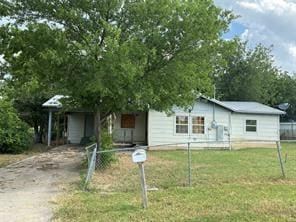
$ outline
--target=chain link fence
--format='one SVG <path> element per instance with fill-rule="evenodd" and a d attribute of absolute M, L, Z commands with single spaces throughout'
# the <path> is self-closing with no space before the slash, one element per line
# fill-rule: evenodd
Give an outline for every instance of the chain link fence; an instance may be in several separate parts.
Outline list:
<path fill-rule="evenodd" d="M 209 141 L 204 147 L 205 142 L 193 142 L 174 144 L 170 144 L 147 147 L 129 147 L 117 149 L 97 151 L 96 143 L 86 148 L 86 153 L 88 164 L 84 188 L 93 189 L 100 192 L 140 192 L 140 185 L 139 170 L 138 165 L 132 162 L 132 153 L 137 149 L 141 148 L 147 150 L 147 160 L 144 164 L 148 191 L 178 187 L 195 186 L 202 182 L 206 177 L 203 173 L 203 169 L 209 167 L 212 161 L 219 157 L 218 153 L 223 154 L 222 152 L 230 152 L 230 150 L 251 147 L 273 148 L 273 155 L 270 160 L 278 166 L 278 175 L 286 176 L 284 162 L 282 159 L 281 146 L 278 141 L 230 141 L 221 142 L 218 147 L 216 141 L 211 144 Z M 224 169 L 220 168 L 213 171 L 219 178 L 219 170 L 223 171 Z M 205 164 L 205 158 L 209 158 L 208 164 Z M 230 171 L 230 178 L 232 172 Z"/>
<path fill-rule="evenodd" d="M 223 152 L 227 152 L 245 147 L 252 148 L 252 147 L 273 148 L 272 155 L 268 161 L 272 160 L 278 167 L 278 175 L 286 176 L 284 165 L 284 161 L 282 159 L 281 146 L 278 141 L 224 141 L 217 143 L 216 140 L 211 142 L 194 142 L 170 144 L 146 147 L 128 147 L 117 149 L 97 151 L 95 144 L 86 148 L 87 152 L 88 168 L 84 188 L 94 189 L 101 192 L 140 192 L 139 168 L 136 164 L 132 162 L 132 152 L 139 148 L 147 150 L 147 160 L 144 164 L 147 184 L 147 190 L 154 190 L 165 189 L 175 187 L 179 187 L 194 186 L 206 179 L 206 175 L 203 175 L 204 169 L 211 167 L 211 162 L 215 161 L 219 162 L 219 155 L 224 155 Z M 233 174 L 230 167 L 229 177 Z M 94 175 L 89 186 L 88 185 L 92 175 Z M 217 177 L 219 177 L 219 173 L 217 170 Z M 207 157 L 210 160 L 206 162 Z M 216 169 L 222 171 L 225 169 Z M 94 170 L 95 166 L 97 170 Z"/>

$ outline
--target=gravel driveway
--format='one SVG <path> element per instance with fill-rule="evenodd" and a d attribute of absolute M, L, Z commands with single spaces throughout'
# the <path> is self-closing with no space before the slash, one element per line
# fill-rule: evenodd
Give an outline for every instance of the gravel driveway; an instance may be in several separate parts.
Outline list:
<path fill-rule="evenodd" d="M 79 180 L 79 168 L 82 162 L 83 156 L 82 148 L 65 145 L 53 149 L 48 152 L 31 157 L 19 162 L 0 169 L 0 221 L 3 222 L 16 222 L 14 221 L 37 222 L 50 221 L 53 213 L 53 205 L 51 202 L 57 194 L 60 194 L 63 190 L 62 188 L 65 184 Z"/>

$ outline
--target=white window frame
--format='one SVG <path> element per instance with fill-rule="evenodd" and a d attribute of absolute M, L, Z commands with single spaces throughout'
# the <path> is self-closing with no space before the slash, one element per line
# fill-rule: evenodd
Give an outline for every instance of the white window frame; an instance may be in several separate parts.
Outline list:
<path fill-rule="evenodd" d="M 190 126 L 191 130 L 191 133 L 194 135 L 205 135 L 205 124 L 206 126 L 205 121 L 205 116 L 199 115 L 192 115 L 191 118 L 190 123 L 191 121 L 191 128 Z M 195 118 L 195 117 L 199 118 L 203 118 L 204 122 L 203 127 L 203 133 L 194 133 L 193 130 L 193 126 L 203 126 L 200 124 L 193 124 L 193 118 Z"/>
<path fill-rule="evenodd" d="M 174 116 L 173 128 L 174 130 L 174 135 L 178 136 L 191 135 L 206 135 L 206 119 L 204 115 L 190 115 L 183 113 L 176 113 Z M 199 117 L 204 118 L 204 122 L 203 126 L 204 128 L 203 133 L 193 133 L 193 126 L 196 125 L 202 126 L 200 125 L 202 124 L 193 124 L 193 118 L 196 118 L 194 117 Z M 187 133 L 178 133 L 177 130 L 177 125 L 183 125 L 188 127 Z M 186 117 L 188 121 L 187 120 L 187 124 L 177 124 L 177 117 Z"/>
<path fill-rule="evenodd" d="M 257 133 L 258 131 L 258 120 L 256 119 L 245 119 L 245 132 L 248 133 Z M 248 131 L 247 128 L 249 126 L 254 127 L 255 125 L 256 128 L 256 130 L 254 131 Z M 256 124 L 254 125 L 252 124 L 247 124 L 247 121 L 256 121 Z"/>
<path fill-rule="evenodd" d="M 190 120 L 188 115 L 180 114 L 176 114 L 174 120 L 174 134 L 177 135 L 188 135 L 190 128 Z M 187 126 L 187 133 L 181 133 L 177 132 L 177 125 L 186 126 Z M 186 117 L 187 119 L 187 124 L 177 124 L 177 117 Z"/>

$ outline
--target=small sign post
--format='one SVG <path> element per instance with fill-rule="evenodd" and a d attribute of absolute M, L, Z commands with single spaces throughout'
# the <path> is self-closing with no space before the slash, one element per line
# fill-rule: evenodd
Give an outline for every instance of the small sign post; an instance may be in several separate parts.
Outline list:
<path fill-rule="evenodd" d="M 147 187 L 146 184 L 144 168 L 144 164 L 143 164 L 146 160 L 147 159 L 146 155 L 146 151 L 143 149 L 138 149 L 133 152 L 132 157 L 133 162 L 138 164 L 140 175 L 141 184 L 142 192 L 142 197 L 143 207 L 146 208 L 148 207 Z"/>

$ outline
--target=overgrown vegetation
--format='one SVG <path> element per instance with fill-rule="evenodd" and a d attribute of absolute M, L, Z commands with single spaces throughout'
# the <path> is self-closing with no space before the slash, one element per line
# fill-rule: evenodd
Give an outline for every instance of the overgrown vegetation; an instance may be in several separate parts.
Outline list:
<path fill-rule="evenodd" d="M 112 163 L 116 161 L 115 153 L 113 152 L 104 152 L 99 155 L 100 160 L 99 162 L 100 164 L 99 169 L 105 169 L 111 166 Z M 112 149 L 113 148 L 113 144 L 112 137 L 105 129 L 102 133 L 101 141 L 102 143 L 102 151 L 107 151 Z"/>
<path fill-rule="evenodd" d="M 96 164 L 100 164 L 96 166 L 97 169 L 104 170 L 111 166 L 112 163 L 116 162 L 116 157 L 114 152 L 103 152 L 106 151 L 111 150 L 113 147 L 113 142 L 112 137 L 110 134 L 105 128 L 102 132 L 101 137 L 101 151 L 104 151 L 98 155 L 97 156 L 99 159 Z M 97 140 L 93 137 L 89 140 L 93 141 L 90 143 L 93 143 Z"/>
<path fill-rule="evenodd" d="M 18 116 L 15 110 L 10 102 L 3 99 L 0 102 L 0 153 L 19 153 L 24 151 L 28 149 L 31 143 L 32 138 L 29 129 L 28 125 L 21 120 Z"/>
<path fill-rule="evenodd" d="M 288 179 L 282 179 L 276 150 L 269 148 L 253 148 L 234 151 L 192 151 L 192 187 L 186 187 L 186 166 L 187 156 L 185 151 L 148 152 L 148 160 L 145 165 L 148 186 L 157 187 L 159 191 L 150 191 L 148 195 L 149 201 L 149 208 L 145 211 L 141 206 L 140 186 L 137 166 L 131 162 L 130 155 L 122 155 L 118 163 L 105 172 L 95 172 L 91 186 L 91 192 L 81 192 L 75 189 L 71 191 L 60 201 L 58 210 L 55 216 L 56 221 L 164 221 L 272 221 L 296 221 L 296 193 L 295 189 L 296 181 L 296 148 L 296 144 L 283 144 L 283 154 L 289 154 L 285 165 L 288 175 Z"/>

